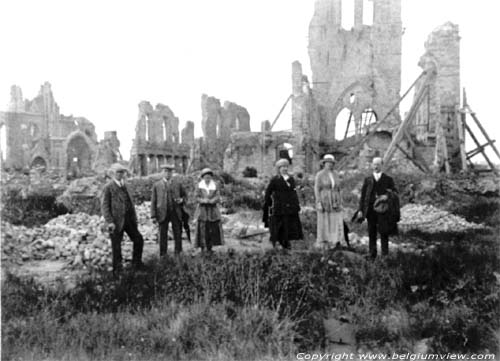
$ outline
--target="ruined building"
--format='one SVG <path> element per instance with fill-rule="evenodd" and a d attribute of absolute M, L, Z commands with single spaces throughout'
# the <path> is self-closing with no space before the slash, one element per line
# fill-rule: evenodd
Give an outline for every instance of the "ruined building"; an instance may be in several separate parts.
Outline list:
<path fill-rule="evenodd" d="M 53 170 L 70 177 L 78 177 L 95 173 L 96 169 L 106 169 L 111 164 L 121 159 L 116 131 L 106 132 L 104 141 L 98 142 L 94 124 L 82 117 L 67 116 L 60 114 L 59 107 L 54 98 L 50 83 L 46 82 L 41 86 L 38 96 L 31 100 L 24 99 L 21 88 L 15 85 L 11 87 L 11 100 L 7 112 L 0 112 L 0 125 L 6 127 L 6 151 L 4 167 L 10 169 L 23 169 L 36 168 Z"/>
<path fill-rule="evenodd" d="M 392 158 L 396 162 L 404 158 L 417 158 L 439 170 L 443 163 L 455 170 L 460 169 L 460 154 L 459 132 L 463 132 L 458 122 L 460 102 L 460 66 L 458 26 L 448 23 L 436 29 L 429 37 L 425 45 L 426 51 L 418 63 L 426 73 L 416 82 L 413 109 L 405 120 L 406 141 L 393 140 L 398 144 L 391 143 L 402 121 L 399 115 L 401 79 L 401 40 L 402 32 L 400 0 L 355 0 L 350 3 L 354 8 L 354 20 L 352 29 L 342 28 L 342 4 L 349 4 L 340 0 L 316 0 L 315 11 L 309 27 L 309 53 L 312 71 L 312 84 L 303 73 L 301 63 L 295 62 L 292 66 L 292 128 L 296 162 L 296 168 L 311 172 L 322 154 L 330 152 L 341 158 L 352 152 L 357 143 L 361 145 L 356 151 L 352 166 L 363 168 L 372 156 L 382 156 L 390 146 L 398 147 Z M 367 20 L 363 13 L 368 9 L 374 16 Z"/>
<path fill-rule="evenodd" d="M 426 148 L 422 153 L 428 164 L 432 164 L 438 169 L 442 168 L 444 158 L 449 161 L 451 169 L 457 170 L 461 168 L 460 153 L 460 132 L 463 139 L 464 129 L 457 120 L 460 116 L 460 40 L 458 26 L 449 22 L 437 28 L 429 35 L 425 45 L 425 52 L 420 59 L 419 66 L 424 70 L 435 74 L 431 82 L 426 85 L 422 79 L 417 83 L 415 93 L 419 92 L 424 85 L 428 87 L 426 97 L 419 108 L 414 121 L 411 125 L 410 130 L 411 134 L 415 136 L 417 143 Z"/>
<path fill-rule="evenodd" d="M 399 100 L 401 81 L 401 43 L 402 29 L 400 0 L 358 0 L 343 3 L 354 6 L 354 20 L 352 29 L 342 28 L 342 0 L 316 0 L 315 11 L 309 27 L 309 52 L 312 74 L 312 85 L 303 74 L 300 63 L 294 63 L 292 73 L 293 82 L 292 125 L 297 144 L 297 156 L 302 156 L 305 170 L 313 171 L 310 165 L 325 151 L 342 154 L 337 142 L 343 140 L 348 133 L 346 127 L 354 130 L 354 136 L 357 140 L 365 128 L 385 116 Z M 385 131 L 400 122 L 398 108 L 386 121 Z M 363 13 L 370 10 L 374 17 L 367 20 Z M 348 114 L 347 121 L 339 122 L 339 118 Z M 380 138 L 386 138 L 386 134 L 381 134 Z"/>
<path fill-rule="evenodd" d="M 324 152 L 343 154 L 338 142 L 344 138 L 336 139 L 338 117 L 346 108 L 350 114 L 349 121 L 352 125 L 355 140 L 370 125 L 389 112 L 399 100 L 401 77 L 401 36 L 402 32 L 400 0 L 355 0 L 352 4 L 354 8 L 354 26 L 350 29 L 342 29 L 342 0 L 316 0 L 315 11 L 309 27 L 309 53 L 312 70 L 312 84 L 303 73 L 301 64 L 297 62 L 292 63 L 292 132 L 275 132 L 263 125 L 262 132 L 257 133 L 235 134 L 226 155 L 225 168 L 229 171 L 240 171 L 244 165 L 251 165 L 262 172 L 269 173 L 276 159 L 285 156 L 290 147 L 293 151 L 292 163 L 295 171 L 306 172 L 313 172 L 317 170 L 318 160 Z M 377 138 L 371 144 L 376 147 L 382 148 L 390 142 L 390 134 L 386 131 L 400 123 L 397 109 L 387 120 L 385 129 L 381 129 Z M 363 12 L 368 5 L 373 7 L 373 18 L 368 25 L 363 23 Z"/>
<path fill-rule="evenodd" d="M 12 169 L 26 169 L 35 167 L 54 170 L 70 176 L 79 176 L 91 173 L 97 160 L 97 151 L 100 146 L 97 139 L 94 125 L 85 118 L 61 115 L 52 92 L 50 83 L 46 82 L 41 87 L 38 95 L 32 100 L 23 99 L 21 88 L 15 85 L 11 87 L 11 100 L 7 112 L 0 112 L 0 124 L 6 128 L 6 153 L 4 167 Z M 115 153 L 118 148 L 114 148 Z"/>
<path fill-rule="evenodd" d="M 158 103 L 155 109 L 148 101 L 142 101 L 139 105 L 139 114 L 135 132 L 135 136 L 131 151 L 131 169 L 134 173 L 142 176 L 158 172 L 162 164 L 170 163 L 175 165 L 177 172 L 185 172 L 189 165 L 190 154 L 194 141 L 194 124 L 188 121 L 186 126 L 182 131 L 182 139 L 179 135 L 179 120 L 168 106 Z"/>

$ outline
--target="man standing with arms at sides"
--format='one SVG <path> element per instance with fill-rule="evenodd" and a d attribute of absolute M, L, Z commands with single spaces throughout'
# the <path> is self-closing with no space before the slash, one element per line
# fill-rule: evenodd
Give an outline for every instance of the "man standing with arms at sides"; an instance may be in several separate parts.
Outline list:
<path fill-rule="evenodd" d="M 168 243 L 168 225 L 172 222 L 172 227 L 175 245 L 175 254 L 182 252 L 182 231 L 183 209 L 187 196 L 185 190 L 180 181 L 172 176 L 174 167 L 173 165 L 168 164 L 161 166 L 163 173 L 163 178 L 155 183 L 153 187 L 151 199 L 151 217 L 158 223 L 160 238 L 160 257 L 167 253 Z"/>
<path fill-rule="evenodd" d="M 392 178 L 386 174 L 382 172 L 383 160 L 379 157 L 375 157 L 372 161 L 372 166 L 373 174 L 365 178 L 362 188 L 360 201 L 358 210 L 356 215 L 358 220 L 361 221 L 366 217 L 368 223 L 369 245 L 370 258 L 376 258 L 377 252 L 377 233 L 380 233 L 382 255 L 388 255 L 388 236 L 397 233 L 397 221 L 399 221 L 399 201 L 397 198 L 397 192 Z"/>
<path fill-rule="evenodd" d="M 125 173 L 129 171 L 122 164 L 116 163 L 110 167 L 109 174 L 112 179 L 104 186 L 101 207 L 101 213 L 107 224 L 107 230 L 110 235 L 112 245 L 113 273 L 116 277 L 121 273 L 122 267 L 122 261 L 121 244 L 124 232 L 126 232 L 133 243 L 133 255 L 132 264 L 135 269 L 142 269 L 144 266 L 142 262 L 142 255 L 144 242 L 142 236 L 138 230 L 136 214 L 132 196 L 125 183 L 124 179 Z"/>

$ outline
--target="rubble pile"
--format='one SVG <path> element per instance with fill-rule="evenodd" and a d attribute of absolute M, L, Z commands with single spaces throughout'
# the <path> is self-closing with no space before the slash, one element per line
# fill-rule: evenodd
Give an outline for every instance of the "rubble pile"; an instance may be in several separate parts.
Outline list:
<path fill-rule="evenodd" d="M 398 224 L 401 230 L 406 231 L 413 230 L 417 230 L 429 233 L 450 232 L 463 232 L 468 230 L 483 229 L 483 225 L 467 221 L 460 217 L 443 210 L 441 210 L 431 205 L 415 204 L 407 204 L 401 208 L 401 220 Z"/>
<path fill-rule="evenodd" d="M 2 248 L 2 260 L 18 263 L 30 260 L 48 260 L 63 259 L 68 261 L 68 267 L 73 268 L 110 269 L 112 258 L 111 242 L 105 228 L 106 224 L 103 218 L 96 215 L 89 215 L 85 213 L 78 213 L 74 214 L 66 214 L 53 219 L 41 227 L 29 228 L 22 226 L 14 226 L 8 223 L 3 224 L 4 241 Z M 150 203 L 146 202 L 136 207 L 138 217 L 139 229 L 144 238 L 145 242 L 156 242 L 157 232 L 149 216 Z M 132 259 L 132 245 L 125 233 L 122 245 L 122 254 L 125 259 Z"/>

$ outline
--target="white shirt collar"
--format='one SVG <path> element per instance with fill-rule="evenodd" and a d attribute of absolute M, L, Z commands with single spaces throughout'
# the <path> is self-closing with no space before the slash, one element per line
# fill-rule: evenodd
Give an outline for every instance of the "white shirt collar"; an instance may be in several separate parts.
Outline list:
<path fill-rule="evenodd" d="M 377 181 L 381 178 L 382 172 L 378 172 L 377 174 L 377 172 L 373 172 L 373 177 L 374 175 L 375 180 L 377 180 Z"/>
<path fill-rule="evenodd" d="M 113 178 L 114 182 L 120 187 L 124 186 L 124 182 L 123 180 L 119 181 L 115 178 Z"/>
<path fill-rule="evenodd" d="M 203 180 L 201 180 L 198 185 L 198 188 L 203 189 L 204 189 L 208 192 L 212 190 L 215 191 L 216 189 L 216 185 L 214 181 L 212 179 L 207 186 L 206 182 Z"/>

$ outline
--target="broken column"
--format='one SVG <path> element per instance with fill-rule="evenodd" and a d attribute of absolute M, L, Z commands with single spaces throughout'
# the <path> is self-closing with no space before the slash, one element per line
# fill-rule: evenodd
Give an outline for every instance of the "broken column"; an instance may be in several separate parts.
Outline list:
<path fill-rule="evenodd" d="M 438 170 L 445 166 L 447 159 L 452 170 L 461 170 L 460 146 L 457 122 L 459 116 L 460 98 L 460 41 L 458 25 L 448 22 L 434 30 L 429 36 L 425 44 L 425 52 L 420 59 L 419 66 L 429 72 L 435 72 L 435 76 L 429 86 L 420 81 L 416 86 L 416 94 L 424 86 L 428 86 L 429 94 L 418 110 L 412 132 L 418 140 L 427 145 L 424 156 Z"/>
<path fill-rule="evenodd" d="M 168 106 L 158 103 L 154 109 L 149 102 L 144 101 L 139 104 L 139 115 L 136 127 L 136 135 L 134 139 L 131 154 L 131 167 L 134 173 L 142 176 L 158 172 L 161 165 L 167 162 L 171 163 L 175 163 L 176 171 L 182 173 L 186 171 L 187 160 L 190 158 L 190 149 L 189 145 L 179 143 L 179 119 Z"/>
<path fill-rule="evenodd" d="M 231 136 L 233 132 L 242 131 L 250 131 L 250 116 L 247 110 L 243 107 L 237 104 L 226 101 L 222 107 L 219 99 L 202 94 L 202 123 L 203 139 L 201 152 L 202 162 L 204 165 L 218 168 L 223 168 L 224 153 L 231 141 Z"/>

